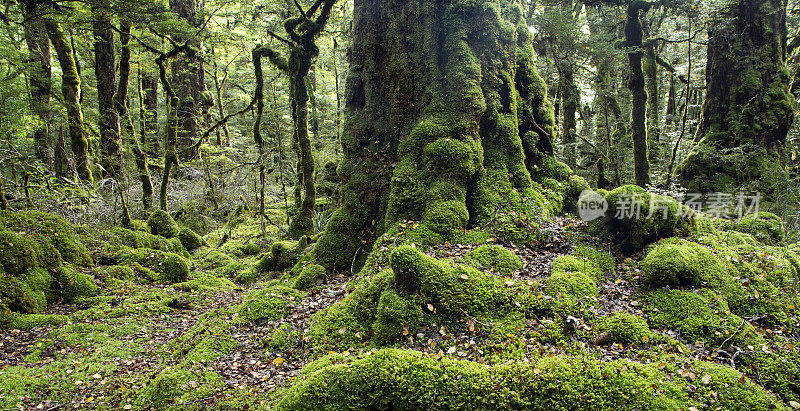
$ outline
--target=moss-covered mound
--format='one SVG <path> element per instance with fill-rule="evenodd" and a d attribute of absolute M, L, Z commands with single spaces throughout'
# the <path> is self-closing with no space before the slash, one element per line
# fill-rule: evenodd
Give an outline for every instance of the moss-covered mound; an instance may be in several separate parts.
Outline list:
<path fill-rule="evenodd" d="M 239 314 L 240 318 L 262 324 L 278 319 L 286 315 L 292 305 L 298 303 L 301 295 L 297 290 L 288 287 L 280 286 L 276 286 L 254 291 L 246 295 L 239 309 Z"/>
<path fill-rule="evenodd" d="M 120 252 L 119 257 L 119 265 L 126 265 L 132 268 L 138 277 L 148 282 L 161 282 L 176 283 L 185 281 L 189 274 L 189 266 L 186 260 L 182 256 L 172 253 L 168 253 L 157 250 L 147 249 L 130 249 Z"/>
<path fill-rule="evenodd" d="M 161 236 L 167 238 L 175 238 L 180 232 L 180 227 L 169 213 L 163 210 L 159 209 L 151 214 L 147 221 L 148 226 L 152 234 Z"/>
<path fill-rule="evenodd" d="M 308 245 L 308 238 L 304 236 L 298 241 L 277 241 L 273 243 L 270 249 L 259 261 L 255 267 L 259 271 L 263 272 L 280 271 L 286 270 L 293 267 L 297 262 L 301 254 Z"/>
<path fill-rule="evenodd" d="M 599 269 L 590 261 L 582 258 L 571 256 L 562 256 L 554 260 L 551 269 L 551 274 L 545 281 L 544 292 L 557 299 L 566 303 L 573 303 L 578 300 L 597 296 L 598 292 L 596 280 L 601 274 Z"/>
<path fill-rule="evenodd" d="M 625 312 L 616 312 L 598 319 L 596 327 L 596 332 L 600 335 L 605 334 L 605 338 L 598 338 L 606 341 L 624 344 L 639 344 L 648 342 L 651 334 L 648 325 L 644 319 L 636 315 Z"/>
<path fill-rule="evenodd" d="M 786 235 L 783 222 L 779 217 L 774 214 L 766 212 L 761 212 L 756 215 L 747 216 L 736 223 L 735 230 L 744 233 L 752 235 L 756 239 L 761 242 L 768 245 L 776 245 L 784 241 Z"/>
<path fill-rule="evenodd" d="M 66 265 L 64 265 L 54 270 L 53 278 L 58 284 L 60 288 L 60 295 L 65 300 L 71 302 L 81 298 L 94 296 L 98 294 L 98 288 L 94 281 L 93 277 L 85 273 L 76 270 Z"/>
<path fill-rule="evenodd" d="M 529 363 L 509 363 L 491 367 L 473 362 L 429 357 L 413 351 L 387 349 L 368 354 L 355 360 L 337 355 L 328 356 L 306 366 L 300 381 L 288 391 L 275 409 L 282 410 L 313 409 L 317 410 L 372 409 L 380 410 L 447 409 L 499 410 L 512 409 L 546 410 L 701 409 L 709 406 L 724 409 L 741 409 L 764 410 L 784 407 L 776 398 L 732 369 L 707 363 L 698 363 L 696 372 L 708 376 L 708 384 L 693 384 L 690 379 L 659 370 L 655 366 L 626 362 L 600 362 L 595 360 L 557 356 L 535 360 Z"/>
<path fill-rule="evenodd" d="M 607 239 L 621 248 L 624 252 L 629 253 L 640 251 L 648 245 L 662 238 L 687 236 L 697 231 L 697 225 L 690 209 L 673 199 L 648 192 L 638 186 L 630 185 L 617 188 L 604 195 L 608 208 L 604 216 L 591 222 L 589 229 L 590 233 Z"/>
<path fill-rule="evenodd" d="M 292 284 L 293 288 L 301 290 L 306 289 L 312 286 L 325 278 L 326 272 L 325 268 L 317 264 L 313 264 L 303 268 L 301 272 L 297 277 Z"/>
<path fill-rule="evenodd" d="M 495 245 L 483 245 L 468 253 L 464 257 L 464 262 L 476 268 L 483 269 L 492 270 L 504 275 L 509 276 L 523 267 L 523 261 L 513 252 L 501 246 Z"/>
<path fill-rule="evenodd" d="M 15 212 L 5 211 L 0 211 L 0 218 L 6 230 L 17 233 L 24 233 L 29 240 L 37 242 L 42 250 L 51 255 L 51 259 L 55 258 L 52 253 L 53 249 L 57 250 L 62 260 L 83 267 L 88 267 L 93 264 L 92 260 L 84 245 L 79 239 L 73 226 L 60 217 L 47 213 L 36 211 L 19 211 Z"/>
<path fill-rule="evenodd" d="M 184 248 L 188 251 L 193 251 L 203 246 L 207 245 L 201 236 L 194 231 L 188 228 L 183 228 L 178 233 L 177 237 Z"/>

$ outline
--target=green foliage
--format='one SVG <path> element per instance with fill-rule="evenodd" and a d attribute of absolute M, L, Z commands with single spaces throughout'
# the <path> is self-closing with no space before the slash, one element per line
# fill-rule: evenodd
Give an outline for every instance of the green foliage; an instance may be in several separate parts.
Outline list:
<path fill-rule="evenodd" d="M 486 269 L 495 271 L 505 276 L 509 276 L 523 267 L 523 262 L 518 256 L 511 251 L 501 246 L 495 245 L 483 245 L 471 251 L 464 256 L 465 263 L 479 269 Z"/>

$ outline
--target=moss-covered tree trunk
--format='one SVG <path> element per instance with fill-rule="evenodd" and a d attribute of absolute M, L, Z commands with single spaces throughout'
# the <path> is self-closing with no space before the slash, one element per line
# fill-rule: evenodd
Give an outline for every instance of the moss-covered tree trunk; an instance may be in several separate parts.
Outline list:
<path fill-rule="evenodd" d="M 530 32 L 525 23 L 519 0 L 494 0 L 478 2 L 439 0 L 365 0 L 355 2 L 350 70 L 346 93 L 345 122 L 342 138 L 344 157 L 337 170 L 343 179 L 343 206 L 334 214 L 316 248 L 317 260 L 331 270 L 349 269 L 358 252 L 368 253 L 369 242 L 388 228 L 405 220 L 421 221 L 419 230 L 427 230 L 427 237 L 445 239 L 467 227 L 490 223 L 498 206 L 540 207 L 542 214 L 548 212 L 538 181 L 549 187 L 559 186 L 554 180 L 568 177 L 570 169 L 552 159 L 554 119 L 545 84 L 536 72 Z"/>
<path fill-rule="evenodd" d="M 563 129 L 564 159 L 567 165 L 574 168 L 576 165 L 576 149 L 577 123 L 576 114 L 579 108 L 580 100 L 580 91 L 576 82 L 573 68 L 568 62 L 564 62 L 559 69 L 563 115 Z"/>
<path fill-rule="evenodd" d="M 699 143 L 678 169 L 678 181 L 693 192 L 732 192 L 740 189 L 758 191 L 774 200 L 786 180 L 782 150 L 794 113 L 794 99 L 789 92 L 790 77 L 784 65 L 786 46 L 786 0 L 739 0 L 717 11 L 709 31 L 708 56 L 706 72 L 707 91 L 697 136 Z"/>
<path fill-rule="evenodd" d="M 640 12 L 649 8 L 651 3 L 640 0 L 635 0 L 628 4 L 626 15 L 625 34 L 625 45 L 627 50 L 630 72 L 628 82 L 628 87 L 631 92 L 631 127 L 634 155 L 634 173 L 635 183 L 641 187 L 645 187 L 650 183 L 647 132 L 646 120 L 647 104 L 647 95 L 645 89 L 645 80 L 642 63 L 643 57 L 643 30 L 640 18 Z"/>
<path fill-rule="evenodd" d="M 172 78 L 171 82 L 177 95 L 181 98 L 178 114 L 179 123 L 178 132 L 177 150 L 181 159 L 194 159 L 198 153 L 195 143 L 202 133 L 202 129 L 204 122 L 204 107 L 208 107 L 208 102 L 213 100 L 205 85 L 205 76 L 204 61 L 201 53 L 190 55 L 185 55 L 172 61 L 171 68 Z M 202 3 L 197 0 L 169 0 L 170 10 L 172 10 L 192 27 L 200 27 L 202 23 L 200 16 Z M 197 50 L 202 50 L 202 41 L 195 38 L 190 41 L 190 45 Z M 184 38 L 177 41 L 183 42 Z"/>
<path fill-rule="evenodd" d="M 66 34 L 58 23 L 49 16 L 44 19 L 50 40 L 57 55 L 62 72 L 62 92 L 66 108 L 70 142 L 74 157 L 77 174 L 82 181 L 89 183 L 93 183 L 92 171 L 89 162 L 89 145 L 83 129 L 84 125 L 83 114 L 80 102 L 80 88 L 81 82 L 71 43 Z"/>
<path fill-rule="evenodd" d="M 138 73 L 139 85 L 142 93 L 141 106 L 141 119 L 142 129 L 140 142 L 147 155 L 151 157 L 156 157 L 160 156 L 160 145 L 158 137 L 158 74 L 140 69 Z"/>
<path fill-rule="evenodd" d="M 28 50 L 28 60 L 30 65 L 30 109 L 42 122 L 32 135 L 36 145 L 36 156 L 48 167 L 53 166 L 54 154 L 54 143 L 49 134 L 49 128 L 51 119 L 50 98 L 52 92 L 51 77 L 51 59 L 50 42 L 36 3 L 32 1 L 26 1 L 23 5 L 23 10 L 25 22 L 24 27 L 24 34 Z"/>
<path fill-rule="evenodd" d="M 135 130 L 129 110 L 129 88 L 131 65 L 130 61 L 131 57 L 130 45 L 131 33 L 131 26 L 129 22 L 123 20 L 120 24 L 120 42 L 122 47 L 120 53 L 118 88 L 114 96 L 113 106 L 121 121 L 121 133 L 133 153 L 142 189 L 142 201 L 144 210 L 149 210 L 153 205 L 153 187 L 149 171 L 148 158 L 136 137 Z"/>
<path fill-rule="evenodd" d="M 95 75 L 97 82 L 97 95 L 99 120 L 98 125 L 100 133 L 100 157 L 103 177 L 118 180 L 125 180 L 123 164 L 123 148 L 120 127 L 120 118 L 114 107 L 114 99 L 117 89 L 116 57 L 114 47 L 114 37 L 107 8 L 108 4 L 93 6 L 93 19 L 92 26 L 94 39 Z"/>

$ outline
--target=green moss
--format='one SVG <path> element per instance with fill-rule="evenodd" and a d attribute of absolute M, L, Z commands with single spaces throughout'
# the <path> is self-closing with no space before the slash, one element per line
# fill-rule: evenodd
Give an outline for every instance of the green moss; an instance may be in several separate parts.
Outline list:
<path fill-rule="evenodd" d="M 94 282 L 93 277 L 82 272 L 77 271 L 65 265 L 60 267 L 54 271 L 53 278 L 60 287 L 60 294 L 66 301 L 74 301 L 78 299 L 97 295 L 99 291 L 97 286 Z"/>
<path fill-rule="evenodd" d="M 29 330 L 31 329 L 50 326 L 57 326 L 68 322 L 69 317 L 63 315 L 45 314 L 16 314 L 11 316 L 8 318 L 9 322 L 5 325 L 7 329 Z"/>
<path fill-rule="evenodd" d="M 286 315 L 294 304 L 299 302 L 301 295 L 297 290 L 288 287 L 280 286 L 276 286 L 253 291 L 247 294 L 239 308 L 239 314 L 240 318 L 255 322 L 262 324 L 278 319 Z"/>
<path fill-rule="evenodd" d="M 132 267 L 137 274 L 145 280 L 150 282 L 159 281 L 173 283 L 181 282 L 185 281 L 189 274 L 189 266 L 186 260 L 179 255 L 150 249 L 134 249 L 132 250 L 125 250 L 120 253 L 119 258 L 120 265 L 127 265 Z"/>
<path fill-rule="evenodd" d="M 642 264 L 646 282 L 649 286 L 654 288 L 666 286 L 689 286 L 698 287 L 705 286 L 715 289 L 723 295 L 732 306 L 739 307 L 745 304 L 747 297 L 744 289 L 738 281 L 733 278 L 738 272 L 731 264 L 715 256 L 713 252 L 703 245 L 680 239 L 668 239 L 657 244 L 649 251 Z"/>
<path fill-rule="evenodd" d="M 292 287 L 301 290 L 306 289 L 314 285 L 318 282 L 325 279 L 326 271 L 324 267 L 316 264 L 312 264 L 302 269 L 301 273 L 299 275 L 294 281 Z"/>
<path fill-rule="evenodd" d="M 205 235 L 210 231 L 212 224 L 208 217 L 205 216 L 209 214 L 205 208 L 196 202 L 192 201 L 182 203 L 174 214 L 175 221 L 183 227 L 187 228 L 201 235 Z"/>
<path fill-rule="evenodd" d="M 545 281 L 545 293 L 557 299 L 570 303 L 576 300 L 598 296 L 597 284 L 593 279 L 581 271 L 575 272 L 553 272 Z"/>
<path fill-rule="evenodd" d="M 192 230 L 187 228 L 182 228 L 177 236 L 183 247 L 188 251 L 192 251 L 205 245 L 207 245 L 200 235 Z"/>
<path fill-rule="evenodd" d="M 268 338 L 266 345 L 271 351 L 286 351 L 297 345 L 302 336 L 302 332 L 296 329 L 290 324 L 284 323 L 277 328 Z"/>
<path fill-rule="evenodd" d="M 734 230 L 751 235 L 756 239 L 761 242 L 768 245 L 777 245 L 785 240 L 786 235 L 784 228 L 783 222 L 779 217 L 774 214 L 766 212 L 761 212 L 754 216 L 748 216 L 738 221 Z"/>
<path fill-rule="evenodd" d="M 9 231 L 0 231 L 0 264 L 5 272 L 15 276 L 19 275 L 27 270 L 38 267 L 41 262 L 41 256 L 40 249 L 37 244 L 21 236 Z"/>
<path fill-rule="evenodd" d="M 203 253 L 203 255 L 200 263 L 204 269 L 209 270 L 214 270 L 222 268 L 234 262 L 233 258 L 223 252 L 213 249 L 207 252 Z"/>
<path fill-rule="evenodd" d="M 574 255 L 586 259 L 590 261 L 605 274 L 613 273 L 616 265 L 613 256 L 607 252 L 600 249 L 584 245 L 580 245 L 575 248 Z"/>
<path fill-rule="evenodd" d="M 50 283 L 50 274 L 46 271 L 40 268 L 35 268 L 29 270 L 17 277 L 10 276 L 4 273 L 0 273 L 0 313 L 7 311 L 12 311 L 31 314 L 42 313 L 45 309 L 47 304 L 46 293 L 49 289 Z"/>
<path fill-rule="evenodd" d="M 574 214 L 578 212 L 578 202 L 580 194 L 584 191 L 591 188 L 584 178 L 573 174 L 569 179 L 564 188 L 563 212 L 568 213 L 572 213 Z"/>
<path fill-rule="evenodd" d="M 600 236 L 609 240 L 621 247 L 624 252 L 632 253 L 641 250 L 646 246 L 662 238 L 681 236 L 688 236 L 696 231 L 696 225 L 690 210 L 673 199 L 650 193 L 637 186 L 630 185 L 617 188 L 608 193 L 605 198 L 609 206 L 605 216 L 591 222 L 589 228 L 591 234 Z"/>
<path fill-rule="evenodd" d="M 560 256 L 553 261 L 551 269 L 551 273 L 568 272 L 566 273 L 581 272 L 595 280 L 599 280 L 602 276 L 602 271 L 597 267 L 593 261 L 584 258 L 573 256 Z"/>
<path fill-rule="evenodd" d="M 276 241 L 271 247 L 270 251 L 263 256 L 255 266 L 257 270 L 263 272 L 278 271 L 282 271 L 293 267 L 304 250 L 307 243 L 307 238 L 303 237 L 300 241 Z"/>
<path fill-rule="evenodd" d="M 566 410 L 613 409 L 685 409 L 702 407 L 713 390 L 714 404 L 723 409 L 762 409 L 783 407 L 778 400 L 734 370 L 713 364 L 701 363 L 699 373 L 711 375 L 709 385 L 697 384 L 695 395 L 688 395 L 686 387 L 691 381 L 682 377 L 675 378 L 651 365 L 620 361 L 601 362 L 596 360 L 556 356 L 534 360 L 529 363 L 517 362 L 488 366 L 473 362 L 431 357 L 409 350 L 385 349 L 356 359 L 334 356 L 317 360 L 321 363 L 306 366 L 313 370 L 288 391 L 275 408 L 281 410 L 314 409 L 318 410 L 359 409 L 480 409 L 485 410 L 518 409 Z"/>
<path fill-rule="evenodd" d="M 163 210 L 159 209 L 151 214 L 147 221 L 148 226 L 150 229 L 151 234 L 158 235 L 167 238 L 172 238 L 177 237 L 180 231 L 180 227 L 169 213 Z"/>
<path fill-rule="evenodd" d="M 506 276 L 510 276 L 516 271 L 523 267 L 523 262 L 518 256 L 511 251 L 501 246 L 495 245 L 484 245 L 471 251 L 464 256 L 465 263 L 479 269 L 483 269 L 492 270 Z"/>
<path fill-rule="evenodd" d="M 651 333 L 645 320 L 639 316 L 625 312 L 616 312 L 598 319 L 595 330 L 598 333 L 607 333 L 610 338 L 611 342 L 629 345 L 632 344 L 641 344 L 649 341 Z"/>
<path fill-rule="evenodd" d="M 221 379 L 217 374 L 211 371 L 196 372 L 186 369 L 176 369 L 166 368 L 155 376 L 139 394 L 134 402 L 140 407 L 154 407 L 160 409 L 166 409 L 172 406 L 183 403 L 190 403 L 196 400 L 201 400 L 213 395 L 220 387 Z M 193 383 L 190 390 L 189 383 Z"/>
<path fill-rule="evenodd" d="M 704 341 L 717 346 L 733 335 L 742 323 L 741 317 L 732 314 L 724 298 L 709 290 L 703 290 L 696 292 L 677 290 L 664 289 L 647 293 L 644 297 L 645 304 L 644 312 L 648 314 L 648 322 L 654 328 L 674 330 L 679 330 L 681 336 L 686 342 Z M 744 324 L 743 329 L 732 338 L 733 343 L 740 344 L 747 339 L 749 334 L 750 338 L 755 334 L 751 326 Z"/>
<path fill-rule="evenodd" d="M 415 330 L 422 321 L 423 314 L 419 297 L 400 296 L 394 289 L 388 289 L 381 294 L 377 307 L 377 314 L 372 327 L 374 342 L 380 345 L 388 344 L 393 338 L 401 336 L 404 329 L 411 330 Z"/>
<path fill-rule="evenodd" d="M 62 259 L 77 266 L 88 267 L 93 265 L 92 260 L 84 245 L 77 236 L 75 228 L 63 219 L 52 214 L 36 211 L 20 211 L 16 212 L 0 211 L 0 221 L 4 222 L 7 230 L 18 233 L 24 233 L 27 238 L 40 244 L 48 243 L 59 252 Z M 41 247 L 49 261 L 45 263 L 48 268 L 53 264 L 54 258 L 49 250 L 51 247 L 46 245 Z M 48 259 L 47 254 L 51 254 Z"/>

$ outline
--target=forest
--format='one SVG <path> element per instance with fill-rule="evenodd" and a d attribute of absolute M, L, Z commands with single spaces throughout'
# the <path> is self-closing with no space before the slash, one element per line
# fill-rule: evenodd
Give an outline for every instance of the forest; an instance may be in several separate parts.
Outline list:
<path fill-rule="evenodd" d="M 800 120 L 800 0 L 0 0 L 0 410 L 124 409 L 141 410 L 800 410 Z"/>

